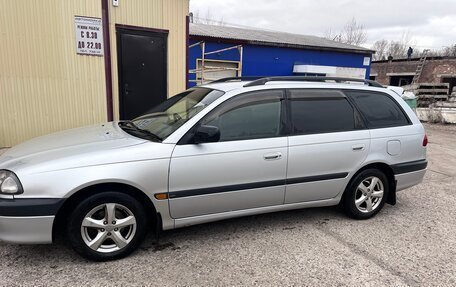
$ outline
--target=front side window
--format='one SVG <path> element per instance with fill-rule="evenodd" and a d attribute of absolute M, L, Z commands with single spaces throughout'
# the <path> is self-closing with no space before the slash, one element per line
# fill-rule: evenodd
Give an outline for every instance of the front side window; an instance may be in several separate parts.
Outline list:
<path fill-rule="evenodd" d="M 170 135 L 185 123 L 196 115 L 213 102 L 225 93 L 221 91 L 205 88 L 194 88 L 188 90 L 169 99 L 145 114 L 131 121 L 123 121 L 119 122 L 120 127 L 132 135 L 148 139 L 161 141 Z"/>
<path fill-rule="evenodd" d="M 403 126 L 410 124 L 404 113 L 395 101 L 387 95 L 382 93 L 365 91 L 347 91 L 349 92 L 344 92 L 352 98 L 365 118 L 367 124 L 369 128 L 379 128 L 399 126 Z"/>
<path fill-rule="evenodd" d="M 223 104 L 208 115 L 200 124 L 205 125 L 218 127 L 220 134 L 220 141 L 227 141 L 244 140 L 265 138 L 278 137 L 281 133 L 281 100 L 283 97 L 283 92 L 279 90 L 274 90 L 270 91 L 260 91 L 241 95 L 231 99 Z"/>
<path fill-rule="evenodd" d="M 290 104 L 292 134 L 296 135 L 303 134 L 312 134 L 336 132 L 350 131 L 355 129 L 356 124 L 355 115 L 353 108 L 345 97 L 340 91 L 324 90 L 290 90 L 289 98 Z"/>

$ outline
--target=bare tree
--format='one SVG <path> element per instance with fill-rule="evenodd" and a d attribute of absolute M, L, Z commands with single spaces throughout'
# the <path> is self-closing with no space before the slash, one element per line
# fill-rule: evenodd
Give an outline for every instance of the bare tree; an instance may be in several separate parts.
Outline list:
<path fill-rule="evenodd" d="M 388 48 L 387 52 L 388 56 L 392 56 L 394 58 L 405 58 L 407 55 L 407 51 L 408 47 L 399 41 L 391 41 Z"/>
<path fill-rule="evenodd" d="M 325 33 L 324 37 L 331 40 L 339 42 L 342 42 L 342 35 L 333 31 L 332 28 L 329 28 Z"/>
<path fill-rule="evenodd" d="M 339 42 L 358 46 L 364 44 L 367 40 L 367 33 L 363 24 L 358 24 L 355 18 L 353 18 L 345 24 L 343 28 L 339 33 L 334 33 L 330 28 L 325 34 L 325 38 Z"/>
<path fill-rule="evenodd" d="M 384 40 L 379 40 L 374 43 L 372 47 L 372 49 L 376 51 L 376 52 L 373 56 L 373 60 L 377 60 L 375 61 L 382 60 L 386 60 L 388 56 L 388 52 L 389 44 L 390 44 L 387 40 L 383 39 Z"/>
<path fill-rule="evenodd" d="M 209 9 L 205 12 L 207 13 L 203 16 L 202 17 L 199 10 L 195 10 L 197 11 L 191 13 L 192 15 L 193 23 L 197 23 L 211 25 L 216 25 L 223 26 L 225 25 L 224 18 L 222 17 L 218 19 L 215 18 L 212 14 L 211 10 Z"/>
<path fill-rule="evenodd" d="M 446 47 L 443 48 L 442 52 L 442 56 L 447 56 L 456 57 L 456 43 L 455 45 Z"/>
<path fill-rule="evenodd" d="M 440 49 L 434 49 L 429 52 L 428 51 L 428 56 L 445 57 L 456 57 L 456 45 L 452 45 L 454 46 L 445 46 Z"/>
<path fill-rule="evenodd" d="M 344 27 L 341 34 L 342 34 L 342 42 L 349 44 L 356 45 L 360 45 L 364 44 L 367 40 L 367 34 L 362 24 L 358 24 L 355 18 L 351 18 L 353 19 L 347 23 Z"/>
<path fill-rule="evenodd" d="M 397 41 L 392 41 L 394 40 L 389 41 L 384 39 L 376 41 L 372 47 L 372 49 L 376 51 L 376 53 L 374 56 L 374 60 L 384 60 L 391 56 L 396 59 L 407 58 L 407 52 L 409 47 L 413 47 L 414 50 L 413 55 L 420 55 L 421 53 L 416 47 L 411 35 L 408 31 L 407 31 L 402 34 L 401 39 Z"/>

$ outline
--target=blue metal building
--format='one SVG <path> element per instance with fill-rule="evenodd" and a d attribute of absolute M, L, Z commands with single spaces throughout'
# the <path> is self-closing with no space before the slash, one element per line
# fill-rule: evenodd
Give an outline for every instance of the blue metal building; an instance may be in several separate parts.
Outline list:
<path fill-rule="evenodd" d="M 188 63 L 189 69 L 188 82 L 189 86 L 229 76 L 275 76 L 308 75 L 319 75 L 361 78 L 369 79 L 371 58 L 374 51 L 360 47 L 345 44 L 314 36 L 301 35 L 286 33 L 236 28 L 232 27 L 207 25 L 191 23 L 189 39 L 189 56 Z"/>

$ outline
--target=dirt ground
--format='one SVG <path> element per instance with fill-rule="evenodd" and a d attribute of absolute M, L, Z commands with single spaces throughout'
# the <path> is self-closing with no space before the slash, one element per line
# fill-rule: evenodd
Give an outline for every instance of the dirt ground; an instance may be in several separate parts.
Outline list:
<path fill-rule="evenodd" d="M 426 125 L 430 143 L 428 148 L 429 164 L 425 180 L 422 184 L 399 193 L 397 206 L 387 206 L 375 218 L 365 221 L 357 221 L 346 218 L 337 208 L 323 208 L 302 210 L 247 217 L 165 232 L 157 245 L 149 238 L 138 252 L 123 260 L 104 263 L 92 263 L 80 258 L 64 243 L 36 246 L 23 246 L 0 244 L 0 286 L 238 286 L 242 285 L 279 286 L 456 286 L 456 126 Z"/>

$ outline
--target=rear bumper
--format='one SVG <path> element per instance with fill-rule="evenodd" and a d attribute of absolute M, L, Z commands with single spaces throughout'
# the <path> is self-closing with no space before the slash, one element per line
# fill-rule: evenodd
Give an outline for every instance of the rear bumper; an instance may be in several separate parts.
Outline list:
<path fill-rule="evenodd" d="M 58 210 L 63 203 L 63 199 L 21 198 L 17 199 L 0 199 L 0 241 L 12 243 L 25 244 L 41 244 L 52 243 L 52 232 L 54 220 Z"/>
<path fill-rule="evenodd" d="M 396 185 L 396 192 L 413 186 L 418 184 L 422 182 L 427 169 L 427 165 L 428 163 L 426 159 L 425 159 L 415 161 L 396 164 L 391 166 L 392 169 L 395 175 Z"/>
<path fill-rule="evenodd" d="M 45 244 L 52 243 L 52 229 L 55 216 L 40 216 L 20 217 L 0 216 L 0 241 L 11 243 L 24 244 Z"/>
<path fill-rule="evenodd" d="M 426 159 L 421 159 L 423 160 L 419 160 L 410 162 L 401 163 L 392 165 L 391 167 L 395 175 L 399 175 L 407 173 L 413 173 L 411 172 L 421 171 L 426 169 L 428 163 Z"/>
<path fill-rule="evenodd" d="M 424 177 L 427 170 L 428 169 L 421 169 L 423 170 L 414 171 L 412 172 L 399 174 L 395 175 L 396 183 L 397 181 L 396 187 L 396 191 L 398 191 L 403 190 L 418 184 L 422 182 Z"/>

